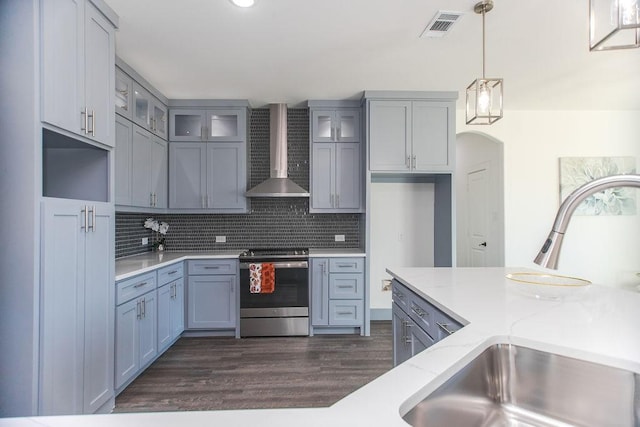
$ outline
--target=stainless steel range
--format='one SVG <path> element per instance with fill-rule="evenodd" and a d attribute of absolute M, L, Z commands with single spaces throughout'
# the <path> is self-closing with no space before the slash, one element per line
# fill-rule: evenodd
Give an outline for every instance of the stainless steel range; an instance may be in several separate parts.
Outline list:
<path fill-rule="evenodd" d="M 240 335 L 244 337 L 253 336 L 307 336 L 309 332 L 309 292 L 308 249 L 251 249 L 240 254 Z M 266 263 L 272 264 L 275 272 L 275 285 L 272 293 L 251 293 L 250 274 L 250 267 Z"/>

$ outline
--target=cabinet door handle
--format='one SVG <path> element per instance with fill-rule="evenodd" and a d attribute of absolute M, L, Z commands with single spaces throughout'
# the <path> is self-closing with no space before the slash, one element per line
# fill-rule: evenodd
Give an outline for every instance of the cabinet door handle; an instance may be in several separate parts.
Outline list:
<path fill-rule="evenodd" d="M 141 302 L 139 301 L 137 301 L 136 310 L 136 315 L 137 319 L 141 319 Z"/>
<path fill-rule="evenodd" d="M 344 289 L 353 289 L 353 286 L 347 285 L 338 285 L 337 288 Z"/>
<path fill-rule="evenodd" d="M 146 298 L 143 298 L 141 303 L 142 307 L 142 318 L 146 318 Z"/>
<path fill-rule="evenodd" d="M 218 269 L 221 267 L 217 266 L 204 266 L 204 269 Z"/>
<path fill-rule="evenodd" d="M 144 281 L 146 282 L 137 283 L 139 284 L 134 285 L 134 288 L 139 288 L 144 286 L 148 284 L 148 282 Z"/>
<path fill-rule="evenodd" d="M 87 128 L 88 130 L 88 110 L 86 107 L 82 110 L 81 111 L 81 115 L 83 119 L 83 125 L 81 125 L 81 130 L 86 134 L 88 133 Z"/>
<path fill-rule="evenodd" d="M 177 272 L 177 270 L 172 270 L 174 271 L 171 271 L 166 274 L 171 275 L 178 273 Z"/>
<path fill-rule="evenodd" d="M 443 331 L 449 335 L 453 334 L 456 331 L 453 331 L 448 328 L 449 324 L 445 323 L 436 322 L 437 326 L 441 328 Z"/>
<path fill-rule="evenodd" d="M 415 169 L 417 168 L 417 157 L 415 154 L 412 159 L 412 168 Z"/>
<path fill-rule="evenodd" d="M 85 232 L 89 231 L 87 230 L 88 224 L 88 206 L 85 206 L 84 209 L 81 210 L 81 214 L 83 214 L 84 218 L 83 224 L 81 226 L 81 230 L 84 230 Z"/>
<path fill-rule="evenodd" d="M 354 313 L 351 311 L 340 311 L 335 314 L 342 315 L 351 315 Z"/>
<path fill-rule="evenodd" d="M 88 225 L 87 230 L 88 231 L 90 230 L 94 232 L 96 231 L 96 210 L 95 206 L 91 206 L 91 208 L 87 211 L 91 212 L 91 223 Z"/>
<path fill-rule="evenodd" d="M 405 165 L 407 169 L 411 169 L 411 158 L 410 156 L 406 156 L 406 158 Z"/>
<path fill-rule="evenodd" d="M 149 205 L 152 207 L 153 205 L 153 193 L 150 193 Z"/>
<path fill-rule="evenodd" d="M 338 208 L 339 208 L 339 194 L 336 194 L 335 199 L 336 199 L 336 203 L 335 207 Z"/>
<path fill-rule="evenodd" d="M 87 128 L 87 133 L 90 133 L 92 137 L 95 137 L 95 110 L 91 110 L 91 114 L 87 115 L 90 117 L 91 117 L 91 128 L 89 131 Z"/>
<path fill-rule="evenodd" d="M 153 192 L 154 202 L 153 206 L 156 207 L 157 207 L 157 195 L 158 194 L 154 193 Z"/>
<path fill-rule="evenodd" d="M 412 340 L 409 334 L 409 328 L 412 326 L 410 322 L 409 321 L 405 321 L 405 326 L 406 330 L 405 335 L 405 343 L 407 344 L 411 344 L 412 342 Z"/>

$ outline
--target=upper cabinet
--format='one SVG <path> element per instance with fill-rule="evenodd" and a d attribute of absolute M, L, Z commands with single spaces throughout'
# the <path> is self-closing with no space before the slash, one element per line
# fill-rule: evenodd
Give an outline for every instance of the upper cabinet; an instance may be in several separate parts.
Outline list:
<path fill-rule="evenodd" d="M 311 124 L 312 142 L 360 142 L 360 108 L 342 108 L 340 109 L 313 109 L 311 112 Z"/>
<path fill-rule="evenodd" d="M 89 139 L 110 146 L 114 146 L 114 103 L 113 99 L 115 78 L 114 71 L 115 49 L 114 24 L 88 0 L 56 0 L 42 2 L 41 32 L 42 52 L 42 118 L 44 122 Z"/>
<path fill-rule="evenodd" d="M 454 168 L 455 108 L 456 92 L 441 92 L 433 93 L 433 98 L 428 98 L 430 93 L 419 93 L 411 96 L 405 93 L 392 93 L 384 97 L 379 92 L 365 93 L 367 101 L 369 155 L 369 169 L 373 172 L 392 172 L 425 173 L 452 172 Z"/>
<path fill-rule="evenodd" d="M 310 184 L 311 188 L 310 213 L 358 213 L 363 211 L 364 201 L 363 144 L 360 143 L 361 127 L 359 102 L 347 101 L 320 101 L 308 101 L 310 112 L 311 143 L 310 148 L 311 169 Z"/>
<path fill-rule="evenodd" d="M 167 127 L 168 123 L 167 116 L 167 107 L 159 100 L 137 82 L 133 81 L 133 119 L 135 123 L 164 139 L 167 139 Z"/>
<path fill-rule="evenodd" d="M 204 109 L 190 108 L 171 108 L 170 115 L 170 130 L 169 141 L 176 141 L 194 142 L 199 141 L 221 141 L 225 142 L 242 141 L 246 141 L 246 131 L 247 125 L 246 108 L 208 108 Z"/>
<path fill-rule="evenodd" d="M 116 68 L 115 93 L 115 103 L 116 113 L 132 121 L 133 102 L 132 104 L 133 79 L 125 73 L 120 68 Z"/>
<path fill-rule="evenodd" d="M 117 58 L 116 62 L 115 89 L 114 96 L 116 113 L 132 121 L 144 129 L 165 140 L 168 138 L 168 115 L 167 100 L 141 76 L 134 70 L 121 60 Z"/>

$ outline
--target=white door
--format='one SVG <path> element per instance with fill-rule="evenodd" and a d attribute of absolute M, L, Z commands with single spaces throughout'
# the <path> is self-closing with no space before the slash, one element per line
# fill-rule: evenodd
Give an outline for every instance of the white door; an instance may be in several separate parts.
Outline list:
<path fill-rule="evenodd" d="M 487 267 L 487 245 L 491 243 L 487 241 L 488 233 L 488 216 L 489 212 L 488 199 L 488 176 L 487 169 L 482 169 L 471 172 L 467 174 L 467 199 L 469 204 L 467 212 L 468 218 L 468 244 L 470 267 Z"/>

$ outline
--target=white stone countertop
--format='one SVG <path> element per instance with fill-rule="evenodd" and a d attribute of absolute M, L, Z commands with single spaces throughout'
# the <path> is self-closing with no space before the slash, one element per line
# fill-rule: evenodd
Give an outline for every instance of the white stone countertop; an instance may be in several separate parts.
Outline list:
<path fill-rule="evenodd" d="M 464 328 L 422 352 L 341 400 L 329 408 L 182 412 L 0 419 L 0 426 L 59 427 L 91 426 L 102 427 L 129 426 L 146 427 L 233 425 L 238 426 L 407 426 L 400 417 L 459 369 L 489 346 L 496 343 L 511 343 L 625 369 L 640 373 L 640 294 L 604 286 L 592 285 L 557 299 L 539 299 L 524 291 L 523 287 L 505 278 L 505 273 L 531 270 L 516 268 L 389 268 L 389 273 L 420 295 L 465 324 Z"/>
<path fill-rule="evenodd" d="M 177 262 L 183 261 L 187 259 L 214 259 L 237 258 L 245 249 L 232 249 L 225 250 L 194 252 L 149 252 L 142 254 L 116 259 L 115 266 L 115 280 L 118 281 L 125 279 Z M 309 257 L 365 257 L 366 255 L 362 249 L 356 248 L 313 248 L 309 250 Z"/>
<path fill-rule="evenodd" d="M 309 256 L 312 257 L 366 257 L 366 254 L 364 250 L 360 248 L 310 248 L 309 251 Z"/>
<path fill-rule="evenodd" d="M 243 249 L 228 250 L 195 252 L 149 252 L 142 254 L 116 259 L 115 266 L 115 280 L 118 281 L 125 279 L 168 265 L 188 259 L 219 259 L 238 258 Z"/>

